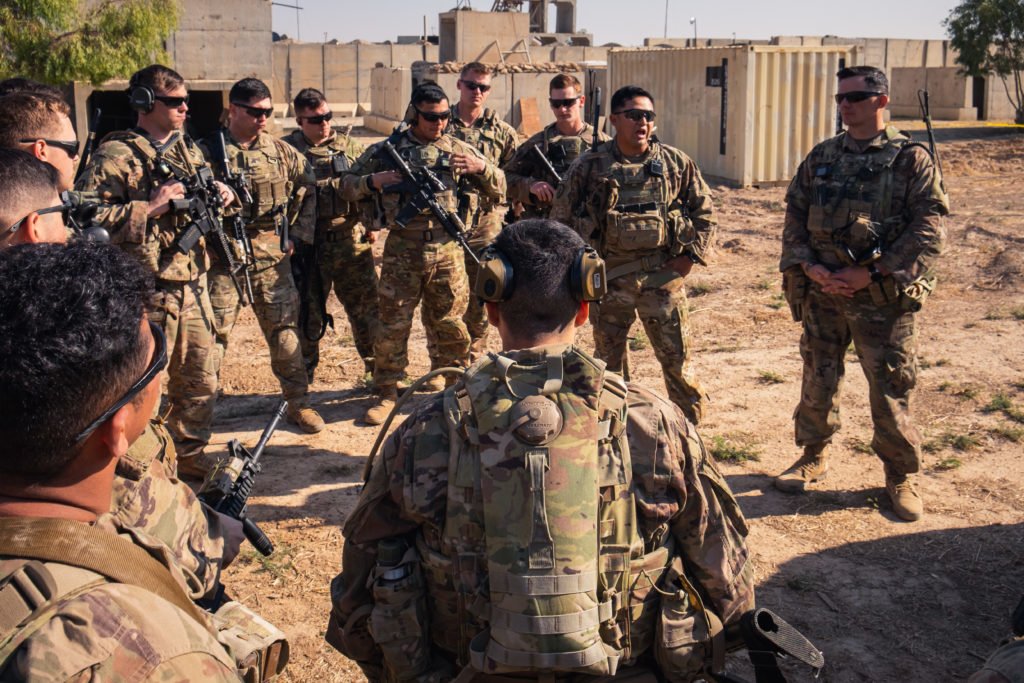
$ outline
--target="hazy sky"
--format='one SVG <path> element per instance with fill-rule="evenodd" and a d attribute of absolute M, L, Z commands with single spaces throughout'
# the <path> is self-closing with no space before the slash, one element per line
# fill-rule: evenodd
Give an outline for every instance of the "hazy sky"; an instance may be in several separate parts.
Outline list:
<path fill-rule="evenodd" d="M 693 28 L 688 19 L 695 17 L 699 37 L 736 38 L 767 38 L 774 35 L 836 35 L 849 37 L 946 38 L 942 22 L 958 0 L 855 0 L 843 3 L 819 0 L 668 0 L 668 37 L 693 37 Z M 336 39 L 344 43 L 357 38 L 376 42 L 395 39 L 399 35 L 422 34 L 423 16 L 427 16 L 428 31 L 436 34 L 437 15 L 454 7 L 456 0 L 279 0 L 283 3 L 303 7 L 302 12 L 279 6 L 273 6 L 273 30 L 296 37 L 296 13 L 300 16 L 299 39 L 310 42 Z M 628 45 L 642 45 L 644 37 L 660 37 L 664 35 L 666 0 L 577 0 L 577 28 L 592 33 L 597 45 L 612 42 Z M 492 7 L 492 0 L 471 0 L 473 10 L 486 11 Z"/>

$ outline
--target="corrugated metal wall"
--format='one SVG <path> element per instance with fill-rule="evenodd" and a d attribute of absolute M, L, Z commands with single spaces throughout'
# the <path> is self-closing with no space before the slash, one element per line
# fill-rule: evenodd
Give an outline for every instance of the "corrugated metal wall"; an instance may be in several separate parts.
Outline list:
<path fill-rule="evenodd" d="M 835 75 L 841 58 L 850 58 L 844 47 L 743 46 L 731 47 L 611 50 L 608 61 L 609 85 L 604 104 L 607 113 L 612 92 L 625 84 L 639 84 L 655 96 L 659 138 L 681 149 L 695 159 L 704 173 L 744 185 L 787 182 L 812 145 L 832 135 L 835 127 Z M 724 127 L 722 117 L 723 87 L 708 85 L 708 69 L 721 70 L 724 64 L 726 77 Z"/>

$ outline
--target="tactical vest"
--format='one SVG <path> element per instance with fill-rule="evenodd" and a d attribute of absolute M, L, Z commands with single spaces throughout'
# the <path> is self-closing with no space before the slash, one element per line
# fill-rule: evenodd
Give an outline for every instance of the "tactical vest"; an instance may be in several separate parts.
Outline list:
<path fill-rule="evenodd" d="M 640 252 L 658 250 L 668 247 L 671 236 L 668 223 L 668 209 L 664 200 L 664 168 L 660 150 L 655 150 L 643 164 L 619 161 L 609 152 L 603 155 L 603 164 L 598 176 L 608 189 L 604 207 L 606 212 L 603 223 L 602 242 L 604 247 L 620 252 Z"/>
<path fill-rule="evenodd" d="M 425 527 L 403 559 L 410 588 L 420 584 L 429 598 L 429 636 L 434 646 L 449 653 L 458 663 L 488 674 L 558 672 L 610 675 L 652 647 L 658 627 L 660 597 L 656 586 L 671 565 L 672 541 L 664 540 L 647 555 L 638 529 L 629 449 L 625 434 L 626 388 L 620 377 L 604 372 L 604 363 L 573 347 L 521 362 L 496 354 L 477 362 L 443 398 L 450 437 L 446 518 Z M 430 661 L 400 637 L 402 631 L 394 593 L 385 594 L 375 579 L 371 632 L 398 678 L 423 671 L 423 661 Z M 379 567 L 374 579 L 385 576 L 388 569 Z"/>
<path fill-rule="evenodd" d="M 442 182 L 446 188 L 445 192 L 436 193 L 435 197 L 440 205 L 448 211 L 458 212 L 465 222 L 467 216 L 465 206 L 460 212 L 458 189 L 451 165 L 451 152 L 434 144 L 416 144 L 404 136 L 396 146 L 396 150 L 412 169 L 428 167 Z M 408 203 L 412 196 L 412 188 L 403 181 L 396 192 L 389 191 L 380 194 L 379 198 L 389 220 Z M 434 217 L 428 207 L 420 211 L 420 216 L 427 221 L 433 221 Z M 475 200 L 476 194 L 466 194 Z M 409 227 L 413 229 L 419 228 L 413 223 Z"/>
<path fill-rule="evenodd" d="M 543 131 L 542 149 L 558 174 L 564 178 L 568 169 L 575 160 L 591 147 L 585 136 L 587 128 L 578 135 L 560 135 L 552 125 Z"/>
<path fill-rule="evenodd" d="M 346 155 L 348 136 L 336 135 L 327 145 L 311 146 L 303 139 L 302 152 L 311 163 L 316 177 L 317 195 L 317 211 L 318 221 L 333 221 L 356 216 L 357 204 L 342 200 L 337 191 L 332 185 L 331 181 L 350 169 L 351 163 Z M 301 138 L 301 132 L 297 132 L 297 137 Z"/>
<path fill-rule="evenodd" d="M 288 144 L 262 133 L 255 145 L 248 149 L 244 149 L 235 142 L 229 140 L 227 144 L 227 154 L 233 172 L 244 171 L 252 195 L 253 203 L 242 207 L 242 215 L 249 228 L 264 229 L 275 228 L 286 212 L 294 188 L 287 171 L 282 146 Z"/>
<path fill-rule="evenodd" d="M 500 164 L 502 149 L 502 139 L 498 132 L 496 113 L 490 109 L 485 109 L 478 122 L 468 126 L 455 122 L 455 111 L 446 132 L 456 138 L 465 142 L 480 152 L 487 160 L 496 165 Z"/>

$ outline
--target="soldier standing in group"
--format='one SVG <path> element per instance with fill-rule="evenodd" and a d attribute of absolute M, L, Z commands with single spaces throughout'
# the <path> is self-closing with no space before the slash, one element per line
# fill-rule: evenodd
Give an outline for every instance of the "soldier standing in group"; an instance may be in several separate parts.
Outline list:
<path fill-rule="evenodd" d="M 306 302 L 299 328 L 304 360 L 311 379 L 319 360 L 319 346 L 316 338 L 326 326 L 323 308 L 332 288 L 343 306 L 349 321 L 356 349 L 363 361 L 366 374 L 373 373 L 373 343 L 379 324 L 377 287 L 378 281 L 373 258 L 372 245 L 378 234 L 374 231 L 366 231 L 359 221 L 359 205 L 343 200 L 340 195 L 341 176 L 365 150 L 359 142 L 352 138 L 349 131 L 338 133 L 331 128 L 332 113 L 323 94 L 318 89 L 306 88 L 299 92 L 294 101 L 294 110 L 299 129 L 282 138 L 306 156 L 316 175 L 317 222 L 315 244 L 315 266 L 319 268 L 319 276 L 309 272 L 307 290 L 300 295 Z"/>
<path fill-rule="evenodd" d="M 60 178 L 60 191 L 71 190 L 79 160 L 79 142 L 70 119 L 70 109 L 65 101 L 42 93 L 16 92 L 0 97 L 0 147 L 24 150 L 57 170 Z"/>
<path fill-rule="evenodd" d="M 571 164 L 592 146 L 595 129 L 583 119 L 585 100 L 579 80 L 571 74 L 558 74 L 549 83 L 549 103 L 556 120 L 531 137 L 518 148 L 513 159 L 503 167 L 506 173 L 509 200 L 521 203 L 524 208 L 523 218 L 547 217 L 551 209 L 551 205 L 560 184 L 538 157 L 538 153 L 543 154 L 560 178 L 564 179 Z M 599 142 L 606 142 L 611 139 L 604 132 L 598 132 Z"/>
<path fill-rule="evenodd" d="M 518 146 L 518 137 L 514 128 L 500 118 L 494 110 L 483 107 L 491 90 L 492 70 L 479 62 L 470 62 L 462 68 L 457 85 L 460 95 L 459 101 L 453 109 L 447 132 L 454 137 L 471 145 L 491 163 L 500 168 L 512 160 Z M 468 242 L 476 253 L 491 243 L 503 226 L 508 207 L 504 196 L 497 200 L 482 195 Z M 482 308 L 477 300 L 471 296 L 463 319 L 471 338 L 470 356 L 473 361 L 485 351 L 488 327 Z M 475 280 L 478 265 L 465 255 L 464 262 L 470 283 Z M 434 385 L 433 389 L 441 389 L 442 385 Z"/>
<path fill-rule="evenodd" d="M 379 296 L 381 330 L 374 343 L 375 379 L 378 401 L 366 411 L 365 422 L 381 425 L 397 399 L 397 386 L 408 364 L 408 339 L 416 306 L 422 297 L 424 326 L 435 345 L 436 358 L 431 362 L 438 367 L 467 365 L 470 339 L 462 319 L 469 295 L 461 247 L 444 229 L 429 208 L 412 217 L 404 227 L 395 223 L 396 216 L 410 202 L 411 189 L 378 144 L 370 147 L 357 161 L 343 181 L 343 197 L 351 202 L 373 198 L 383 213 L 383 225 L 391 228 L 384 247 Z M 499 204 L 505 195 L 505 174 L 474 149 L 444 132 L 451 114 L 446 93 L 433 82 L 419 85 L 412 94 L 410 128 L 395 133 L 387 140 L 412 168 L 429 168 L 442 182 L 446 190 L 436 193 L 436 201 L 447 211 L 458 214 L 479 195 Z M 473 215 L 461 214 L 467 226 Z"/>
<path fill-rule="evenodd" d="M 824 478 L 828 470 L 827 447 L 840 426 L 840 392 L 847 349 L 852 340 L 868 382 L 874 434 L 871 446 L 884 463 L 886 488 L 898 517 L 911 522 L 923 516 L 923 503 L 913 483 L 921 463 L 920 436 L 910 419 L 909 397 L 916 380 L 916 313 L 934 286 L 933 269 L 943 242 L 942 216 L 948 213 L 948 200 L 929 150 L 883 122 L 888 99 L 888 80 L 880 70 L 866 65 L 839 70 L 836 100 L 847 131 L 816 146 L 800 166 L 789 187 L 780 268 L 785 276 L 785 291 L 796 320 L 802 320 L 801 354 L 804 361 L 801 399 L 794 416 L 796 444 L 804 449 L 801 459 L 774 480 L 779 490 L 803 493 L 808 485 Z"/>
<path fill-rule="evenodd" d="M 615 128 L 616 138 L 584 153 L 570 169 L 554 200 L 550 218 L 569 224 L 596 248 L 608 264 L 609 294 L 591 310 L 596 353 L 614 371 L 622 370 L 629 330 L 638 314 L 664 374 L 668 395 L 694 425 L 700 422 L 705 394 L 689 370 L 688 328 L 685 280 L 694 264 L 704 265 L 715 227 L 714 211 L 709 189 L 694 162 L 681 151 L 652 139 L 655 117 L 653 96 L 638 86 L 624 86 L 612 95 L 610 121 Z"/>
<path fill-rule="evenodd" d="M 309 434 L 324 429 L 323 419 L 309 404 L 308 377 L 302 354 L 298 330 L 299 300 L 289 261 L 295 243 L 313 244 L 315 225 L 315 177 L 307 160 L 291 146 L 275 138 L 265 130 L 273 111 L 269 88 L 259 79 L 247 78 L 235 83 L 230 90 L 227 128 L 222 129 L 229 169 L 221 168 L 220 137 L 215 134 L 203 139 L 202 148 L 220 178 L 242 174 L 252 201 L 241 200 L 241 215 L 245 222 L 245 230 L 252 244 L 255 263 L 250 275 L 254 294 L 253 309 L 270 350 L 271 366 L 288 404 L 287 420 Z M 223 358 L 242 303 L 226 264 L 216 259 L 210 277 L 210 298 L 212 302 L 217 345 Z"/>
<path fill-rule="evenodd" d="M 199 149 L 182 134 L 188 110 L 188 95 L 183 77 L 163 65 L 151 65 L 133 74 L 129 82 L 129 103 L 139 116 L 136 129 L 109 134 L 99 146 L 77 184 L 79 190 L 96 192 L 102 204 L 93 219 L 110 233 L 111 241 L 139 259 L 156 277 L 156 289 L 149 307 L 150 319 L 162 326 L 171 351 L 168 369 L 167 402 L 170 410 L 165 420 L 177 446 L 179 474 L 197 479 L 204 477 L 214 462 L 214 457 L 203 450 L 210 440 L 220 358 L 214 342 L 209 291 L 207 284 L 209 260 L 203 238 L 185 254 L 178 248 L 180 233 L 193 222 L 189 215 L 172 210 L 172 200 L 183 199 L 186 190 L 180 179 L 191 176 L 207 165 Z M 234 201 L 234 194 L 222 183 L 218 187 L 225 205 Z"/>

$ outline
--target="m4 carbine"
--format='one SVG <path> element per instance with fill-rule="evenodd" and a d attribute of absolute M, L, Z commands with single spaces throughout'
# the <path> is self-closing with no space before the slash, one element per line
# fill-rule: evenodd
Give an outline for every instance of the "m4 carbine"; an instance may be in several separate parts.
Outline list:
<path fill-rule="evenodd" d="M 251 273 L 256 269 L 256 261 L 251 240 L 246 231 L 244 220 L 240 211 L 230 216 L 223 216 L 224 223 L 230 222 L 232 236 L 235 242 L 241 262 L 238 267 L 243 277 L 245 293 L 249 301 L 254 301 Z M 223 130 L 218 130 L 216 138 L 217 145 L 215 149 L 211 150 L 216 156 L 216 161 L 221 165 L 223 180 L 235 193 L 242 207 L 251 206 L 254 201 L 243 170 L 232 171 L 228 159 Z"/>
<path fill-rule="evenodd" d="M 554 179 L 556 187 L 560 186 L 562 183 L 562 179 L 546 154 L 541 150 L 539 146 L 533 146 L 531 150 L 543 169 Z"/>

